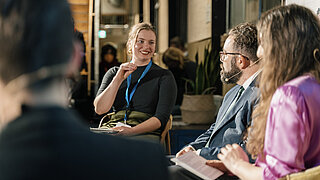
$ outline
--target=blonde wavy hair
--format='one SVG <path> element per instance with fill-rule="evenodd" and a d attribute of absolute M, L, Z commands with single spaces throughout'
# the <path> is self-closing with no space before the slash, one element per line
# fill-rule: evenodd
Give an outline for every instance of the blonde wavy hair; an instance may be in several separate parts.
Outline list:
<path fill-rule="evenodd" d="M 154 32 L 156 36 L 156 32 L 153 26 L 149 23 L 143 22 L 145 23 L 139 23 L 134 25 L 131 29 L 129 33 L 127 44 L 126 43 L 127 51 L 128 55 L 132 55 L 132 49 L 136 42 L 137 37 L 140 31 L 143 30 L 149 30 Z"/>
<path fill-rule="evenodd" d="M 320 83 L 320 55 L 319 51 L 320 47 L 320 23 L 318 17 L 305 7 L 293 4 L 294 5 L 282 6 L 270 10 L 263 14 L 257 26 L 259 37 L 259 42 L 263 49 L 263 59 L 260 66 L 263 68 L 259 82 L 259 86 L 261 93 L 260 102 L 254 111 L 252 116 L 253 122 L 252 126 L 249 130 L 247 146 L 247 150 L 254 157 L 260 154 L 264 157 L 263 153 L 265 134 L 266 123 L 271 100 L 274 93 L 278 87 L 291 80 L 306 73 L 312 74 Z"/>

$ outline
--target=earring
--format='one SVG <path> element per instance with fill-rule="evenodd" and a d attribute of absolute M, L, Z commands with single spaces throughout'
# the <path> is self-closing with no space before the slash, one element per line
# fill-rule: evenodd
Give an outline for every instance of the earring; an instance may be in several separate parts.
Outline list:
<path fill-rule="evenodd" d="M 318 62 L 320 62 L 320 61 L 317 57 L 317 53 L 319 57 L 319 52 L 320 52 L 318 48 L 315 49 L 314 49 L 313 53 L 314 59 Z"/>

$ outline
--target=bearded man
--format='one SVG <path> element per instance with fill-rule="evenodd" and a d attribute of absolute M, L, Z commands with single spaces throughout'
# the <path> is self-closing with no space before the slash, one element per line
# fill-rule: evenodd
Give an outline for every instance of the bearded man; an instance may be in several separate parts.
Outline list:
<path fill-rule="evenodd" d="M 258 100 L 258 89 L 255 85 L 255 80 L 259 73 L 260 72 L 258 64 L 259 60 L 256 54 L 258 46 L 257 31 L 255 25 L 247 23 L 242 23 L 231 29 L 225 42 L 223 49 L 220 53 L 221 69 L 221 80 L 225 83 L 236 83 L 237 85 L 230 90 L 225 96 L 216 118 L 216 120 L 207 131 L 200 135 L 197 139 L 186 146 L 176 154 L 176 157 L 180 156 L 189 151 L 194 151 L 199 155 L 209 160 L 216 160 L 221 148 L 228 144 L 232 144 L 236 143 L 245 149 L 245 143 L 243 139 L 243 135 L 245 131 L 250 124 L 252 111 Z M 179 166 L 175 165 L 168 168 L 172 179 L 199 179 L 199 178 Z"/>

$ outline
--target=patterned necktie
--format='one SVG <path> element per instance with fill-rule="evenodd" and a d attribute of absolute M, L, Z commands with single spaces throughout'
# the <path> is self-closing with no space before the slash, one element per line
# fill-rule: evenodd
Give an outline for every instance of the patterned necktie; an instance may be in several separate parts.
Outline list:
<path fill-rule="evenodd" d="M 243 86 L 241 86 L 238 92 L 237 96 L 235 100 L 236 101 L 241 97 L 241 93 L 242 94 L 244 90 Z"/>

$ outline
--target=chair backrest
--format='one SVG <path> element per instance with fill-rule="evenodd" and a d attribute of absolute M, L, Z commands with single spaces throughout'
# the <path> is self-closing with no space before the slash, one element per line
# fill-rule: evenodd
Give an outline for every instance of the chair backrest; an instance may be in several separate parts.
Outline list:
<path fill-rule="evenodd" d="M 169 154 L 171 154 L 170 138 L 169 130 L 172 129 L 172 124 L 173 118 L 171 114 L 165 128 L 161 134 L 160 141 L 161 144 L 166 148 L 166 152 Z"/>
<path fill-rule="evenodd" d="M 307 169 L 304 171 L 290 174 L 283 177 L 278 180 L 319 180 L 320 178 L 320 165 L 312 168 Z"/>

